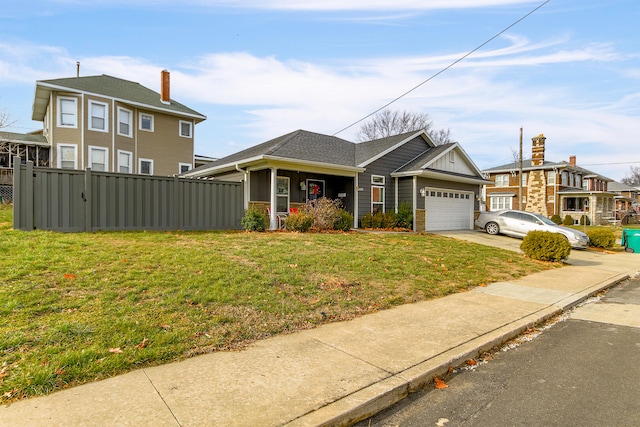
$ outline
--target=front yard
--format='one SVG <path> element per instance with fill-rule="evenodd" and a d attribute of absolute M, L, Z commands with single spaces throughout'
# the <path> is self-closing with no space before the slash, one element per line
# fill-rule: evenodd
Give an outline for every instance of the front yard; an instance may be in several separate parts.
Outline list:
<path fill-rule="evenodd" d="M 0 253 L 2 257 L 0 276 L 0 403 L 11 401 L 123 373 L 141 367 L 161 364 L 208 352 L 240 349 L 252 341 L 313 327 L 328 322 L 341 321 L 394 306 L 447 295 L 492 282 L 512 279 L 550 268 L 552 264 L 533 261 L 515 253 L 432 235 L 344 233 L 325 234 L 217 232 L 111 232 L 88 234 L 63 234 L 41 231 L 25 232 L 12 230 L 11 206 L 0 205 Z"/>

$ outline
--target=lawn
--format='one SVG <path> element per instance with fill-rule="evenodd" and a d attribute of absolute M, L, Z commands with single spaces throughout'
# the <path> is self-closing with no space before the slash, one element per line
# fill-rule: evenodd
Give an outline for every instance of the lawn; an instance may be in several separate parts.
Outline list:
<path fill-rule="evenodd" d="M 527 259 L 515 253 L 428 234 L 378 234 L 356 233 L 306 234 L 279 232 L 259 233 L 231 232 L 109 232 L 65 234 L 42 231 L 27 232 L 12 230 L 12 208 L 0 205 L 0 252 L 2 259 L 0 277 L 0 402 L 8 402 L 127 372 L 137 368 L 175 361 L 207 352 L 236 350 L 255 340 L 338 321 L 400 305 L 460 292 L 484 284 L 519 277 L 556 266 Z"/>

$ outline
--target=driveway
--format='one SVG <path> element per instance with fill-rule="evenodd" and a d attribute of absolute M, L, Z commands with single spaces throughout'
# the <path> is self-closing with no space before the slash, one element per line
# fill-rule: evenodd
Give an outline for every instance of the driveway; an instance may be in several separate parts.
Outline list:
<path fill-rule="evenodd" d="M 477 229 L 473 230 L 458 230 L 433 232 L 431 233 L 488 246 L 495 247 L 516 252 L 523 253 L 520 248 L 522 241 L 523 240 L 502 235 L 489 235 L 484 230 Z M 568 259 L 565 263 L 573 265 L 592 265 L 595 259 L 605 255 L 603 252 L 590 249 L 580 250 L 572 249 Z"/>

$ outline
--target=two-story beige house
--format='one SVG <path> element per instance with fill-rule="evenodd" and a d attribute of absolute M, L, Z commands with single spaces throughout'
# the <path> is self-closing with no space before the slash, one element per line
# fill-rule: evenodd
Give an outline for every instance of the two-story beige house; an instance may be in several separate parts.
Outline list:
<path fill-rule="evenodd" d="M 523 160 L 521 169 L 519 161 L 484 170 L 483 173 L 486 178 L 494 182 L 494 186 L 485 186 L 483 198 L 487 210 L 492 211 L 503 209 L 517 209 L 541 214 L 550 217 L 556 214 L 564 219 L 569 214 L 577 224 L 585 215 L 591 224 L 603 224 L 615 220 L 615 193 L 608 190 L 608 184 L 613 180 L 578 166 L 576 162 L 576 156 L 571 156 L 569 162 L 550 162 L 545 160 L 545 149 L 546 137 L 542 134 L 532 138 L 532 159 Z"/>
<path fill-rule="evenodd" d="M 49 166 L 57 168 L 84 169 L 90 168 L 97 171 L 157 175 L 175 175 L 192 169 L 194 165 L 194 126 L 205 120 L 205 116 L 170 98 L 170 74 L 164 69 L 161 73 L 160 94 L 137 83 L 106 75 L 42 80 L 36 82 L 32 119 L 43 122 L 43 135 L 50 147 Z"/>

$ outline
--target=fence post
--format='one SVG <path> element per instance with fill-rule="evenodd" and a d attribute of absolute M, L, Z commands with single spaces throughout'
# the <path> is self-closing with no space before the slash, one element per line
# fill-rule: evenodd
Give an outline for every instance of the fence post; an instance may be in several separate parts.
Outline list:
<path fill-rule="evenodd" d="M 181 198 L 180 183 L 178 176 L 174 176 L 173 185 L 173 198 L 170 202 L 171 207 L 173 216 L 173 221 L 172 225 L 174 230 L 179 230 L 181 224 L 180 213 L 180 202 Z"/>
<path fill-rule="evenodd" d="M 84 189 L 82 197 L 84 204 L 84 224 L 82 228 L 84 232 L 93 230 L 92 217 L 92 204 L 91 197 L 92 179 L 91 168 L 87 168 L 85 171 Z"/>
<path fill-rule="evenodd" d="M 22 176 L 21 163 L 20 157 L 14 155 L 13 160 L 13 228 L 17 230 L 21 229 L 21 225 L 20 220 L 22 218 L 22 214 L 24 210 L 23 204 L 21 176 Z"/>

